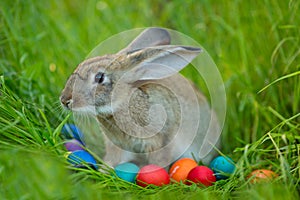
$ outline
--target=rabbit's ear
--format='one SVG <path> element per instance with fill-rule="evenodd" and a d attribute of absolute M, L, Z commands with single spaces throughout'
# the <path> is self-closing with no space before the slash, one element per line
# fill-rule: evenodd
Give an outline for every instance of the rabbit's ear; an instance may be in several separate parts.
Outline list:
<path fill-rule="evenodd" d="M 125 48 L 118 53 L 125 53 L 139 49 L 143 49 L 143 48 L 156 46 L 161 45 L 169 45 L 170 43 L 170 37 L 169 33 L 165 29 L 159 28 L 149 28 L 145 30 L 139 35 Z"/>
<path fill-rule="evenodd" d="M 132 53 L 131 58 L 131 62 L 135 63 L 135 67 L 129 71 L 131 79 L 130 82 L 140 81 L 147 80 L 153 80 L 165 78 L 179 72 L 181 70 L 187 65 L 201 52 L 200 48 L 191 47 L 183 46 L 174 46 L 168 45 L 170 46 L 160 46 L 156 47 L 148 48 Z"/>

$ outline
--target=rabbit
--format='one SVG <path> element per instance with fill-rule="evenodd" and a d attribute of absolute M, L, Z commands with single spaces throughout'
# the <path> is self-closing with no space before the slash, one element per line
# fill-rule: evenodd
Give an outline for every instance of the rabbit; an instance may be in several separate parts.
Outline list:
<path fill-rule="evenodd" d="M 76 113 L 84 113 L 93 115 L 99 124 L 105 141 L 105 153 L 103 161 L 112 167 L 124 162 L 132 162 L 140 166 L 148 164 L 156 164 L 162 166 L 167 166 L 181 157 L 189 157 L 208 164 L 216 154 L 220 144 L 220 126 L 216 114 L 210 107 L 205 97 L 193 84 L 178 73 L 182 69 L 186 66 L 201 53 L 202 49 L 195 47 L 175 45 L 171 45 L 171 36 L 167 30 L 160 28 L 148 28 L 139 35 L 128 46 L 117 53 L 90 58 L 81 62 L 68 79 L 60 97 L 60 101 L 63 107 Z"/>

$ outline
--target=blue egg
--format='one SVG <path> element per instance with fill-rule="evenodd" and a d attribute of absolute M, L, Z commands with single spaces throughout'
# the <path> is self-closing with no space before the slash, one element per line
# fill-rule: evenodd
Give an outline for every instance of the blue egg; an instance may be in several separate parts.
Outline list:
<path fill-rule="evenodd" d="M 68 155 L 67 160 L 76 167 L 81 168 L 87 168 L 85 164 L 86 164 L 95 169 L 98 169 L 98 167 L 95 159 L 94 158 L 91 154 L 84 150 L 79 150 L 72 152 Z"/>
<path fill-rule="evenodd" d="M 235 166 L 233 161 L 231 158 L 222 156 L 218 156 L 211 162 L 209 166 L 214 172 L 217 180 L 226 179 L 234 172 L 235 168 Z"/>
<path fill-rule="evenodd" d="M 67 139 L 71 139 L 75 138 L 76 139 L 82 143 L 84 146 L 84 136 L 83 134 L 78 127 L 73 124 L 65 124 L 62 128 L 61 132 L 63 136 Z"/>
<path fill-rule="evenodd" d="M 115 172 L 118 177 L 124 180 L 129 182 L 134 183 L 138 172 L 139 171 L 139 167 L 136 165 L 132 163 L 124 163 L 117 165 L 115 168 Z"/>

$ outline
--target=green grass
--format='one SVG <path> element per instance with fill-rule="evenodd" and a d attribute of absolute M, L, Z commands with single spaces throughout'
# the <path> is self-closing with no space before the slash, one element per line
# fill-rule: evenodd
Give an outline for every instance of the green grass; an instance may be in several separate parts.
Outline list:
<path fill-rule="evenodd" d="M 0 110 L 0 199 L 66 199 L 121 198 L 126 199 L 137 198 L 212 199 L 295 199 L 299 199 L 300 165 L 300 74 L 300 2 L 295 0 L 285 1 L 270 1 L 266 0 L 248 1 L 192 1 L 139 1 L 133 4 L 126 1 L 97 1 L 93 0 L 83 1 L 17 1 L 4 0 L 0 2 L 0 76 L 1 83 Z M 216 63 L 223 77 L 227 95 L 227 114 L 225 126 L 223 130 L 223 153 L 232 157 L 236 162 L 237 170 L 229 180 L 217 182 L 214 186 L 207 188 L 200 188 L 196 186 L 170 185 L 160 188 L 142 188 L 122 181 L 113 177 L 89 170 L 70 170 L 64 158 L 64 151 L 59 133 L 62 125 L 69 118 L 59 107 L 58 98 L 66 80 L 77 64 L 81 62 L 95 46 L 112 35 L 129 29 L 150 26 L 161 26 L 179 31 L 195 39 L 208 51 Z M 249 184 L 246 178 L 249 172 L 258 168 L 273 169 L 280 176 L 269 184 Z M 184 74 L 195 80 L 189 71 L 185 69 Z"/>

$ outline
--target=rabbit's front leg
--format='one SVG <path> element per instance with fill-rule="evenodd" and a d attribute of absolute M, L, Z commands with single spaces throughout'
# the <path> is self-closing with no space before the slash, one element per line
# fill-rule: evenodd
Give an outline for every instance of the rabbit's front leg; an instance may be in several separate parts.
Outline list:
<path fill-rule="evenodd" d="M 119 164 L 127 162 L 131 162 L 139 166 L 141 166 L 145 165 L 149 163 L 146 155 L 144 154 L 136 153 L 125 150 L 120 147 L 116 145 L 108 139 L 106 137 L 105 142 L 105 155 L 103 159 L 104 162 L 110 166 L 114 167 Z"/>

